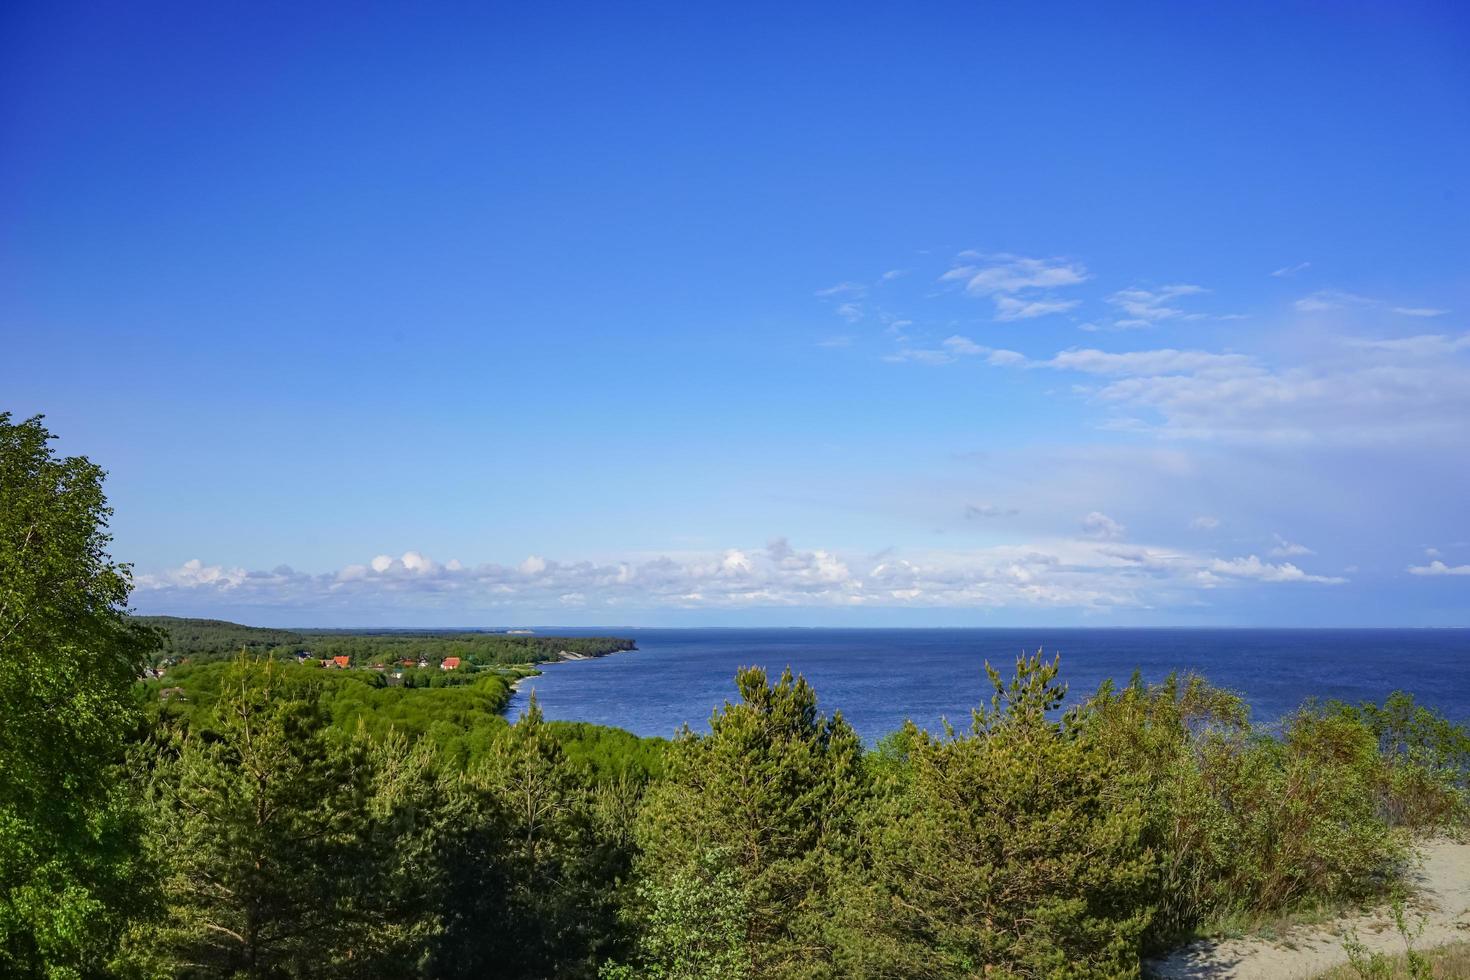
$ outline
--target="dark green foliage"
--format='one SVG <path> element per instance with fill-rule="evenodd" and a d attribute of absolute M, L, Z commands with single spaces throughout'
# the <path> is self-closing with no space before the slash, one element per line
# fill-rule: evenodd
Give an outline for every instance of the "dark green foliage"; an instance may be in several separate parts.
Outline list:
<path fill-rule="evenodd" d="M 357 633 L 258 630 L 212 621 L 155 619 L 165 638 L 125 614 L 128 570 L 109 561 L 100 472 L 85 460 L 53 458 L 44 427 L 0 417 L 0 976 L 26 977 L 507 977 L 712 978 L 1137 976 L 1141 949 L 1224 920 L 1383 896 L 1402 872 L 1412 832 L 1464 831 L 1470 782 L 1470 734 L 1398 693 L 1380 705 L 1309 704 L 1271 732 L 1253 729 L 1240 699 L 1194 678 L 1109 686 L 1064 714 L 1057 662 L 1023 656 L 1009 681 L 987 667 L 995 694 L 964 733 L 903 728 L 866 753 L 840 715 L 824 716 L 804 679 L 746 669 L 736 678 L 741 700 L 715 713 L 708 736 L 685 732 L 672 744 L 592 725 L 546 722 L 535 705 L 513 726 L 502 717 L 513 682 L 541 661 L 631 648 L 629 641 L 474 633 Z M 174 662 L 163 679 L 136 683 L 149 649 Z M 358 670 L 296 664 L 294 654 L 309 649 L 315 657 L 346 656 Z M 465 661 L 458 671 L 435 669 L 449 655 Z"/>
<path fill-rule="evenodd" d="M 619 890 L 632 858 L 632 841 L 628 832 L 638 797 L 625 783 L 590 789 L 565 762 L 559 743 L 547 727 L 533 699 L 527 712 L 494 747 L 491 753 L 460 777 L 443 833 L 447 854 L 444 935 L 434 946 L 430 971 L 435 976 L 528 978 L 596 976 L 599 962 L 622 951 L 622 935 L 618 919 Z"/>
<path fill-rule="evenodd" d="M 857 947 L 865 974 L 920 977 L 1123 976 L 1137 973 L 1142 936 L 1152 916 L 1151 887 L 1157 873 L 1155 856 L 1144 841 L 1144 813 L 1135 776 L 1109 759 L 1076 712 L 1052 720 L 1064 692 L 1055 682 L 1058 666 L 1037 656 L 1017 660 L 1015 677 L 1007 684 L 987 666 L 996 693 L 989 708 L 976 709 L 969 735 L 932 736 L 909 726 L 901 742 L 902 762 L 887 765 L 864 837 L 874 864 L 867 919 Z"/>
<path fill-rule="evenodd" d="M 130 585 L 128 568 L 112 562 L 106 552 L 110 513 L 101 489 L 102 471 L 84 458 L 56 458 L 40 418 L 12 424 L 9 413 L 0 413 L 0 975 L 65 977 L 100 974 L 123 921 L 123 909 L 138 902 L 132 809 L 119 771 L 125 736 L 135 724 L 135 705 L 128 693 L 154 640 L 143 627 L 123 615 Z"/>
<path fill-rule="evenodd" d="M 425 660 L 435 672 L 446 657 L 456 657 L 477 666 L 545 663 L 571 657 L 596 657 L 637 648 L 632 640 L 610 637 L 566 637 L 443 630 L 406 631 L 338 630 L 281 630 L 247 626 L 216 620 L 156 616 L 136 618 L 137 622 L 154 630 L 159 638 L 153 650 L 155 659 L 186 660 L 195 663 L 226 661 L 242 650 L 273 655 L 283 660 L 304 652 L 316 658 L 348 656 L 354 666 L 391 665 L 403 659 Z"/>
<path fill-rule="evenodd" d="M 425 757 L 408 760 L 408 775 L 372 754 L 366 740 L 345 738 L 332 731 L 320 702 L 321 686 L 286 675 L 275 663 L 241 658 L 228 670 L 207 726 L 178 734 L 177 744 L 160 759 L 150 782 L 153 808 L 147 853 L 162 875 L 166 909 L 162 917 L 139 926 L 130 943 L 130 962 L 141 972 L 181 972 L 200 977 L 382 976 L 401 972 L 416 962 L 436 928 L 434 905 L 412 901 L 424 897 L 401 865 L 400 839 L 412 840 L 420 821 L 414 817 L 426 795 Z"/>
<path fill-rule="evenodd" d="M 435 669 L 445 657 L 459 657 L 470 663 L 483 666 L 545 663 L 562 659 L 568 654 L 578 657 L 596 657 L 637 648 L 632 640 L 608 637 L 509 636 L 504 634 L 427 632 L 357 633 L 303 631 L 307 646 L 314 655 L 322 657 L 348 656 L 356 666 L 391 662 L 409 657 L 426 659 Z"/>
<path fill-rule="evenodd" d="M 840 715 L 822 716 L 810 685 L 787 672 L 772 686 L 761 669 L 746 669 L 736 675 L 741 702 L 727 704 L 711 718 L 711 734 L 700 738 L 687 731 L 669 748 L 664 780 L 654 785 L 639 821 L 642 918 L 650 928 L 640 953 L 642 966 L 656 976 L 695 976 L 704 965 L 728 975 L 811 977 L 837 975 L 833 923 L 844 865 L 854 857 L 854 826 L 863 801 L 859 740 Z M 700 888 L 714 889 L 708 902 L 698 895 Z"/>
<path fill-rule="evenodd" d="M 151 628 L 159 639 L 155 657 L 177 659 L 204 655 L 206 659 L 225 657 L 243 650 L 264 651 L 270 648 L 303 644 L 304 638 L 293 631 L 247 626 L 219 620 L 162 616 L 135 617 L 139 623 Z"/>

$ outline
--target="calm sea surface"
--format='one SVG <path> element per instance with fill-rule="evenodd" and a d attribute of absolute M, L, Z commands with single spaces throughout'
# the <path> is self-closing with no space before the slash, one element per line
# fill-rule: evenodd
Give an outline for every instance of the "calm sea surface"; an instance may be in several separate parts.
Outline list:
<path fill-rule="evenodd" d="M 525 681 L 510 707 L 511 718 L 517 716 L 534 690 L 547 717 L 617 726 L 645 736 L 671 736 L 683 723 L 704 731 L 713 708 L 736 696 L 732 678 L 739 666 L 762 665 L 775 676 L 787 665 L 813 683 L 825 712 L 839 708 L 862 736 L 872 740 L 900 726 L 907 717 L 928 728 L 946 716 L 958 726 L 968 725 L 970 709 L 991 694 L 981 666 L 988 659 L 1008 676 L 1015 657 L 1023 650 L 1062 654 L 1062 677 L 1075 696 L 1095 689 L 1107 677 L 1123 683 L 1136 668 L 1147 680 L 1159 680 L 1172 670 L 1195 671 L 1247 697 L 1257 721 L 1274 721 L 1309 697 L 1380 700 L 1395 689 L 1405 689 L 1459 721 L 1470 721 L 1470 630 L 862 629 L 696 629 L 560 630 L 540 631 L 564 635 L 609 634 L 634 638 L 640 649 L 593 660 L 546 665 L 542 676 Z"/>

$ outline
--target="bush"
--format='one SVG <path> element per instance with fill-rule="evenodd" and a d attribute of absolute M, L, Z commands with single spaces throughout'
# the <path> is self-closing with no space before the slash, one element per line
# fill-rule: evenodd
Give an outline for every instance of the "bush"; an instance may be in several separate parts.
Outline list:
<path fill-rule="evenodd" d="M 863 796 L 860 741 L 841 716 L 822 717 L 810 685 L 787 672 L 772 686 L 763 670 L 747 669 L 736 675 L 742 702 L 727 705 L 711 719 L 711 734 L 701 737 L 685 731 L 666 752 L 664 781 L 653 785 L 638 825 L 640 897 L 633 916 L 644 932 L 638 964 L 650 976 L 699 976 L 706 966 L 723 976 L 814 977 L 835 975 L 832 922 L 838 907 L 840 873 L 853 856 L 853 828 Z"/>
<path fill-rule="evenodd" d="M 887 975 L 949 977 L 1090 976 L 1136 975 L 1143 935 L 1152 918 L 1158 861 L 1145 842 L 1146 817 L 1141 781 L 1109 755 L 1079 712 L 1051 719 L 1066 690 L 1057 684 L 1058 662 L 1045 663 L 1039 654 L 1019 659 L 1009 685 L 986 665 L 995 693 L 989 708 L 976 709 L 969 735 L 935 737 L 909 726 L 899 744 L 907 746 L 906 765 L 891 766 L 866 830 L 873 857 L 873 885 L 868 889 L 872 936 L 860 972 Z"/>
<path fill-rule="evenodd" d="M 1386 821 L 1381 804 L 1386 770 L 1377 738 L 1368 725 L 1344 712 L 1306 707 L 1289 718 L 1277 735 L 1253 730 L 1241 700 L 1196 678 L 1172 678 L 1149 688 L 1136 679 L 1118 692 L 1106 685 L 1085 707 L 1085 722 L 1117 762 L 1141 777 L 1146 794 L 1147 840 L 1160 857 L 1156 917 L 1148 939 L 1155 946 L 1215 920 L 1241 915 L 1259 915 L 1363 897 L 1383 890 L 1395 877 L 1408 853 L 1408 839 Z"/>

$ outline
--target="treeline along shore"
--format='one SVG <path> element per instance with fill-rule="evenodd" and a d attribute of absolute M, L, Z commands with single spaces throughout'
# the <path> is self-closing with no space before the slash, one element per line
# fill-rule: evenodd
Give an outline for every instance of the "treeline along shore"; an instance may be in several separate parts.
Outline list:
<path fill-rule="evenodd" d="M 931 732 L 909 723 L 869 748 L 802 677 L 742 669 L 703 734 L 685 730 L 668 741 L 545 720 L 534 701 L 513 723 L 500 715 L 507 678 L 534 664 L 497 659 L 507 637 L 271 635 L 189 651 L 201 634 L 127 616 L 128 570 L 110 558 L 100 471 L 85 459 L 55 457 L 40 421 L 0 418 L 0 976 L 64 978 L 937 978 L 1134 977 L 1150 953 L 1242 922 L 1382 900 L 1406 884 L 1417 840 L 1467 828 L 1470 734 L 1401 693 L 1380 704 L 1308 703 L 1270 730 L 1255 727 L 1242 700 L 1196 676 L 1110 684 L 1066 700 L 1061 660 L 1039 651 L 989 669 L 968 723 Z M 414 644 L 443 644 L 426 686 L 388 683 L 389 661 L 413 659 Z"/>

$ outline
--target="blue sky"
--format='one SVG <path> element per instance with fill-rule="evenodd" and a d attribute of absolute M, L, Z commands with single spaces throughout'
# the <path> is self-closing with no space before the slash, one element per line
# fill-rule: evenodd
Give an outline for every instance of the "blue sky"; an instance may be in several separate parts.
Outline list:
<path fill-rule="evenodd" d="M 117 557 L 135 564 L 137 609 L 277 624 L 1470 625 L 1470 17 L 1460 4 L 1009 5 L 160 4 L 7 4 L 0 19 L 0 409 L 47 416 L 63 452 L 87 454 L 109 470 Z"/>

